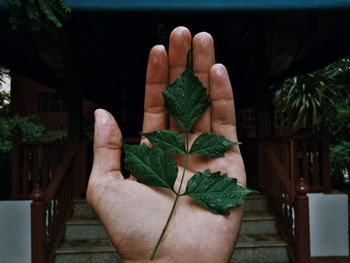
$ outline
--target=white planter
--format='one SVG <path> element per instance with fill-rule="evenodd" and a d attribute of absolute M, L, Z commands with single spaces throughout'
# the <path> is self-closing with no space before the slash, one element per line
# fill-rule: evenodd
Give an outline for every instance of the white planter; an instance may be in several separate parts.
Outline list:
<path fill-rule="evenodd" d="M 348 214 L 348 196 L 345 194 L 327 194 L 317 193 L 315 194 L 308 194 L 309 200 L 310 224 L 310 235 L 311 255 L 312 257 L 331 256 L 349 256 L 349 237 Z"/>
<path fill-rule="evenodd" d="M 31 263 L 31 231 L 30 208 L 31 201 L 0 201 L 0 263 Z"/>

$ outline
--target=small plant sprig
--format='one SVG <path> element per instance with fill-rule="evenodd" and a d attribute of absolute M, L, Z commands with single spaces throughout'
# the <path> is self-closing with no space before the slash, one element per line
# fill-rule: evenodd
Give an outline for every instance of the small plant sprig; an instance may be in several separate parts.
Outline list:
<path fill-rule="evenodd" d="M 197 77 L 193 73 L 190 63 L 190 56 L 188 53 L 187 63 L 185 71 L 176 79 L 174 83 L 169 85 L 167 91 L 163 93 L 166 108 L 170 116 L 174 119 L 184 132 L 184 138 L 177 132 L 170 130 L 162 130 L 143 134 L 151 143 L 153 147 L 149 147 L 145 144 L 139 145 L 130 145 L 124 144 L 125 158 L 126 167 L 139 182 L 150 186 L 168 188 L 176 195 L 171 211 L 158 240 L 149 258 L 153 260 L 161 241 L 170 221 L 176 206 L 178 199 L 182 196 L 188 196 L 210 211 L 217 214 L 228 215 L 230 214 L 229 208 L 244 203 L 244 197 L 248 194 L 256 191 L 237 185 L 237 178 L 230 178 L 225 174 L 221 174 L 221 172 L 212 172 L 208 169 L 202 172 L 195 173 L 188 181 L 185 192 L 181 193 L 182 186 L 190 155 L 198 155 L 206 157 L 213 158 L 224 156 L 224 152 L 240 142 L 232 142 L 221 136 L 208 132 L 203 133 L 197 137 L 190 148 L 189 143 L 189 134 L 193 125 L 209 106 L 209 98 L 204 87 Z M 184 165 L 178 189 L 174 189 L 174 184 L 178 174 L 178 167 L 171 154 L 174 153 L 184 155 Z"/>

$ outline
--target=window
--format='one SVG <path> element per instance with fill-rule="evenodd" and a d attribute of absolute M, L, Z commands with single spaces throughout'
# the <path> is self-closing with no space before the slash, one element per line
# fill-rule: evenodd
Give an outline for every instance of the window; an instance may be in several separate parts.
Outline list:
<path fill-rule="evenodd" d="M 67 111 L 67 109 L 65 101 L 63 97 L 63 94 L 55 92 L 43 92 L 38 94 L 37 105 L 38 112 L 63 112 Z"/>

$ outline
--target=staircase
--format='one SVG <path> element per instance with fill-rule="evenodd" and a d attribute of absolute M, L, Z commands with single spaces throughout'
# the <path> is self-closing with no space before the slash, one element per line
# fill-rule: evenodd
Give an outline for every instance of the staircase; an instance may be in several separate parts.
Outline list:
<path fill-rule="evenodd" d="M 245 214 L 241 230 L 240 237 L 237 243 L 235 252 L 232 258 L 231 262 L 238 263 L 288 263 L 287 247 L 286 243 L 281 240 L 276 229 L 275 217 L 268 212 L 266 196 L 258 195 L 251 195 L 247 197 L 245 208 Z M 63 244 L 56 251 L 55 263 L 119 263 L 121 260 L 108 238 L 107 235 L 95 214 L 88 206 L 85 200 L 76 200 L 74 204 L 74 212 L 72 217 L 66 224 L 66 230 Z"/>
<path fill-rule="evenodd" d="M 253 194 L 246 197 L 245 208 L 245 212 L 238 242 L 237 241 L 236 249 L 230 263 L 286 263 L 290 261 L 287 253 L 287 245 L 280 237 L 277 231 L 276 224 L 276 218 L 268 211 L 267 202 L 267 197 L 259 194 Z"/>
<path fill-rule="evenodd" d="M 74 200 L 74 209 L 72 218 L 67 222 L 63 244 L 56 250 L 55 263 L 118 263 L 122 262 L 111 243 L 104 229 L 93 210 L 88 205 L 85 200 Z"/>

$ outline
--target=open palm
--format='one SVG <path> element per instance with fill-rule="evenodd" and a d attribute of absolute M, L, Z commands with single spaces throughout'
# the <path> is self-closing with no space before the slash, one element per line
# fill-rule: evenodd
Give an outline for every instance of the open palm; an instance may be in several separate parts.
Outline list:
<path fill-rule="evenodd" d="M 120 171 L 121 141 L 122 136 L 118 126 L 111 114 L 103 110 L 96 110 L 95 115 L 94 161 L 87 192 L 87 199 L 90 205 L 94 208 L 114 245 L 125 262 L 149 262 L 148 258 L 159 236 L 168 217 L 176 195 L 169 190 L 147 186 L 137 182 L 134 178 L 124 179 Z M 193 70 L 210 93 L 211 105 L 195 124 L 190 135 L 190 143 L 200 134 L 205 131 L 213 132 L 223 136 L 232 141 L 237 141 L 233 96 L 227 72 L 223 65 L 215 64 L 213 39 L 208 33 L 199 33 L 192 39 L 190 32 L 185 27 L 178 27 L 171 32 L 168 54 L 163 46 L 156 46 L 151 50 L 147 70 L 143 132 L 150 132 L 169 128 L 180 131 L 175 122 L 168 117 L 161 92 L 166 90 L 168 82 L 173 82 L 184 70 L 188 51 L 192 48 L 193 60 Z M 155 257 L 154 262 L 227 262 L 230 258 L 239 233 L 240 225 L 244 209 L 240 206 L 230 209 L 231 214 L 227 216 L 213 214 L 200 206 L 191 199 L 184 196 L 179 199 L 172 218 Z M 190 156 L 188 169 L 185 175 L 185 182 L 196 172 L 207 169 L 225 172 L 232 177 L 237 177 L 239 185 L 245 185 L 245 173 L 243 163 L 238 146 L 233 146 L 223 157 L 212 159 L 195 156 Z M 179 175 L 174 188 L 178 189 L 182 163 L 182 159 L 178 157 Z M 141 141 L 148 143 L 145 138 Z"/>

